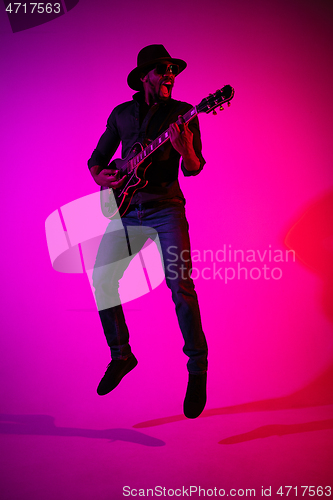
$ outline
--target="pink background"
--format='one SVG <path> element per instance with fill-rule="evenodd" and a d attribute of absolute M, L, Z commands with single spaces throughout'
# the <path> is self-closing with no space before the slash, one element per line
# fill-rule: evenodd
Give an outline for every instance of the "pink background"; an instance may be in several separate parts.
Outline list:
<path fill-rule="evenodd" d="M 3 499 L 121 499 L 123 485 L 138 488 L 197 486 L 208 488 L 257 488 L 272 486 L 273 493 L 280 485 L 327 485 L 332 483 L 333 372 L 333 233 L 332 118 L 333 114 L 332 7 L 327 1 L 201 1 L 137 2 L 126 0 L 115 2 L 81 0 L 74 9 L 48 24 L 13 34 L 3 7 L 0 14 L 1 42 L 2 243 L 1 332 L 1 486 Z M 208 402 L 203 416 L 193 422 L 182 418 L 182 404 L 187 382 L 186 359 L 182 351 L 182 341 L 169 291 L 164 283 L 150 293 L 124 305 L 138 366 L 111 395 L 99 398 L 95 390 L 110 358 L 87 277 L 83 274 L 61 274 L 52 269 L 43 228 L 47 217 L 58 208 L 96 190 L 86 164 L 114 106 L 132 97 L 125 80 L 134 67 L 139 49 L 151 43 L 163 43 L 172 55 L 186 60 L 189 68 L 177 78 L 173 97 L 197 105 L 205 96 L 228 83 L 236 89 L 232 106 L 216 116 L 200 115 L 205 167 L 199 177 L 181 178 L 193 250 L 221 250 L 225 244 L 233 249 L 256 250 L 295 248 L 297 261 L 276 263 L 283 273 L 280 280 L 195 280 L 209 350 Z"/>

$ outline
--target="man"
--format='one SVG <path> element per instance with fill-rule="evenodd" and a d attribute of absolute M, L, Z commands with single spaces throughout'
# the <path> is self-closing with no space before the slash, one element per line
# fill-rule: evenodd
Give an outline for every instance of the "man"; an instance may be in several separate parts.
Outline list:
<path fill-rule="evenodd" d="M 96 260 L 93 276 L 97 304 L 106 339 L 111 351 L 111 361 L 97 389 L 99 396 L 112 391 L 126 374 L 136 366 L 137 362 L 129 345 L 129 335 L 118 293 L 119 282 L 129 262 L 124 255 L 135 255 L 149 238 L 158 239 L 164 263 L 166 282 L 171 291 L 184 341 L 184 352 L 189 358 L 187 365 L 189 376 L 184 405 L 184 415 L 189 418 L 197 418 L 203 411 L 206 401 L 207 357 L 207 344 L 202 328 L 197 297 L 190 274 L 191 265 L 188 226 L 184 211 L 185 200 L 178 183 L 179 162 L 185 176 L 199 174 L 205 162 L 201 153 L 201 143 L 198 119 L 194 119 L 187 124 L 174 123 L 192 107 L 188 103 L 172 100 L 171 95 L 176 76 L 186 68 L 186 61 L 172 58 L 163 45 L 149 45 L 138 53 L 137 65 L 128 76 L 128 85 L 137 92 L 130 101 L 117 106 L 112 112 L 107 123 L 107 128 L 88 162 L 91 173 L 96 183 L 101 186 L 116 189 L 124 183 L 125 176 L 107 166 L 121 141 L 123 157 L 127 155 L 135 143 L 153 140 L 169 127 L 169 139 L 152 156 L 152 162 L 146 173 L 147 186 L 135 193 L 128 209 L 122 219 L 124 231 L 107 230 L 101 241 Z"/>

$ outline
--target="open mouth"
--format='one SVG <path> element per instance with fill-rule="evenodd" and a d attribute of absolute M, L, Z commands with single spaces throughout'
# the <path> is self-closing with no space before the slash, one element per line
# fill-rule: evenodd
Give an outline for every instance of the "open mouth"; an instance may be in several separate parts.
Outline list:
<path fill-rule="evenodd" d="M 160 92 L 163 97 L 169 97 L 169 96 L 171 92 L 172 86 L 172 82 L 170 81 L 164 81 L 160 86 Z"/>

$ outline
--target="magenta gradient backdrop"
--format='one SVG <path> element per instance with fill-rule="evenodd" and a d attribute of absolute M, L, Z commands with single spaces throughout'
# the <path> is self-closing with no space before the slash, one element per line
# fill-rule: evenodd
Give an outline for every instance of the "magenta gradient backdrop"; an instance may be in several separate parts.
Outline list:
<path fill-rule="evenodd" d="M 246 438 L 247 444 L 219 445 L 220 441 L 266 425 L 291 425 L 332 419 L 332 366 L 333 362 L 332 307 L 332 120 L 333 113 L 332 4 L 324 1 L 192 0 L 162 2 L 125 0 L 118 2 L 80 0 L 79 5 L 63 16 L 42 26 L 13 34 L 3 8 L 0 15 L 1 39 L 2 244 L 1 331 L 1 412 L 6 415 L 2 429 L 1 485 L 4 499 L 121 499 L 123 485 L 142 487 L 191 485 L 243 488 L 285 484 L 328 484 L 332 477 L 332 423 L 305 433 L 299 429 L 279 438 L 264 433 L 265 439 Z M 299 254 L 296 262 L 278 263 L 283 273 L 279 280 L 195 280 L 209 347 L 209 392 L 206 417 L 191 422 L 180 418 L 187 377 L 181 337 L 169 292 L 164 282 L 155 291 L 123 306 L 131 332 L 131 344 L 140 364 L 109 397 L 99 398 L 95 389 L 108 361 L 108 352 L 86 275 L 55 273 L 49 259 L 44 230 L 45 219 L 57 208 L 96 190 L 86 164 L 114 106 L 132 97 L 126 82 L 127 74 L 135 66 L 137 51 L 151 43 L 163 43 L 172 55 L 185 59 L 189 67 L 176 80 L 173 97 L 196 104 L 209 93 L 228 83 L 236 89 L 232 106 L 216 116 L 200 115 L 204 157 L 207 163 L 199 177 L 181 178 L 193 250 L 230 248 L 248 250 L 286 249 L 285 236 L 308 209 L 315 216 L 289 237 Z M 55 437 L 47 430 L 9 431 L 11 415 L 50 415 L 58 428 L 76 429 Z M 80 429 L 114 429 L 107 440 L 73 436 Z M 268 412 L 267 403 L 231 414 L 221 408 L 277 398 Z M 301 403 L 280 404 L 282 396 L 304 393 Z M 163 424 L 136 431 L 139 423 L 171 417 Z M 311 242 L 311 265 L 306 255 Z M 307 387 L 314 387 L 307 403 Z"/>

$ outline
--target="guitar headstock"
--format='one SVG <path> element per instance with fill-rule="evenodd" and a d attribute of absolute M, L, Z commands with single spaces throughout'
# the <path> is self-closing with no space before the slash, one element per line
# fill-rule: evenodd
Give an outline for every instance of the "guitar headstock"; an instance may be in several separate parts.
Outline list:
<path fill-rule="evenodd" d="M 209 113 L 219 106 L 221 107 L 225 103 L 229 103 L 234 95 L 234 89 L 229 85 L 227 85 L 222 88 L 218 90 L 213 94 L 211 94 L 207 97 L 203 99 L 197 107 L 197 112 L 199 113 L 204 112 Z M 212 114 L 216 114 L 216 110 L 215 112 Z"/>

